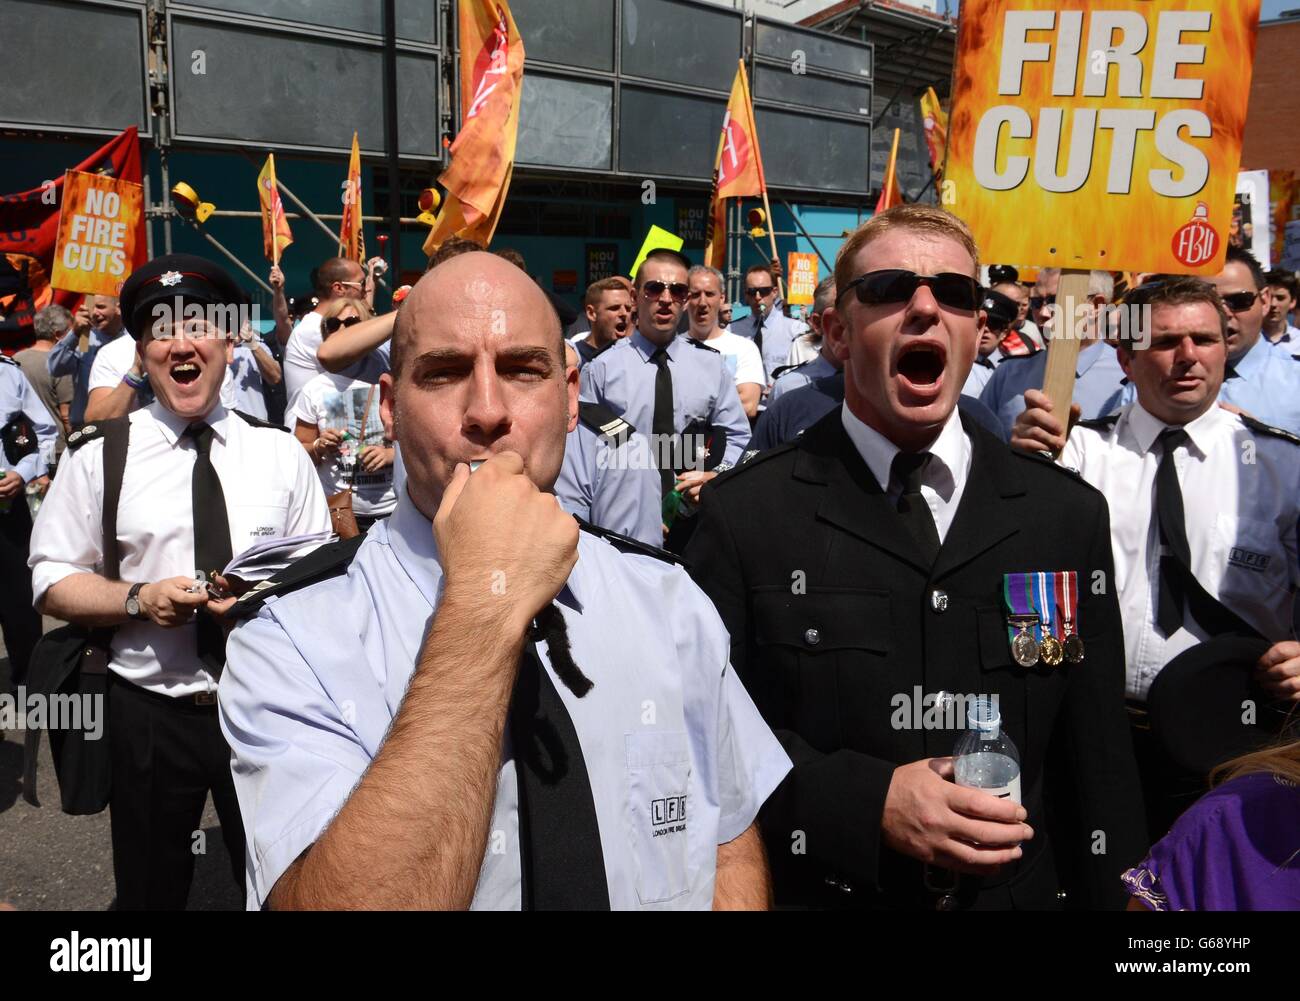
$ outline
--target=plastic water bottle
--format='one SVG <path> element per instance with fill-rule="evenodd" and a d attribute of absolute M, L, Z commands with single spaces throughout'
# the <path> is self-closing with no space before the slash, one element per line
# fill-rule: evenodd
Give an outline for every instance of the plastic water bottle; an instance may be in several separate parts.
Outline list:
<path fill-rule="evenodd" d="M 1000 712 L 992 699 L 979 698 L 970 703 L 968 715 L 969 728 L 959 739 L 954 750 L 954 767 L 956 784 L 980 789 L 1000 798 L 1008 798 L 1017 803 L 1021 803 L 1020 766 L 1019 754 L 1014 744 L 1001 730 Z"/>

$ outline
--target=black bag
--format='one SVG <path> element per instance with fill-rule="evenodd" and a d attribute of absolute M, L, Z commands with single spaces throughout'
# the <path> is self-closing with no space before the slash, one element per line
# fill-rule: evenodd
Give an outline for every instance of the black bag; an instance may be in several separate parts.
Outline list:
<path fill-rule="evenodd" d="M 65 625 L 42 636 L 31 656 L 27 686 L 29 692 L 43 695 L 50 705 L 55 696 L 98 699 L 103 723 L 97 740 L 91 740 L 85 730 L 50 730 L 50 743 L 64 813 L 76 815 L 97 814 L 107 807 L 111 790 L 111 760 L 108 733 L 107 668 L 113 629 Z M 129 422 L 124 418 L 99 422 L 98 429 L 104 440 L 104 493 L 102 523 L 104 559 L 103 576 L 113 581 L 119 577 L 117 514 L 128 444 Z M 37 757 L 41 730 L 32 728 L 26 732 L 24 770 L 24 798 L 34 806 L 40 806 L 36 794 Z"/>

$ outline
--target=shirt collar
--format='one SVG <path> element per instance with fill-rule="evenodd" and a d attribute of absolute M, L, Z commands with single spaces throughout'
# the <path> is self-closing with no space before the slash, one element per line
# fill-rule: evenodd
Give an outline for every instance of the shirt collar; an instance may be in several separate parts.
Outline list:
<path fill-rule="evenodd" d="M 438 607 L 443 579 L 439 554 L 431 522 L 418 508 L 403 488 L 393 512 L 384 524 L 385 537 L 399 564 L 433 609 Z M 581 573 L 581 559 L 556 599 L 581 613 L 583 605 L 574 588 L 575 578 Z"/>
<path fill-rule="evenodd" d="M 1271 346 L 1262 333 L 1253 347 L 1235 362 L 1229 360 L 1228 365 L 1232 367 L 1237 376 L 1249 379 L 1257 373 L 1266 365 Z"/>
<path fill-rule="evenodd" d="M 959 479 L 964 476 L 969 462 L 969 442 L 961 425 L 957 407 L 954 408 L 938 436 L 926 451 L 934 457 L 929 467 L 931 472 L 927 479 L 946 499 L 950 499 Z M 888 494 L 893 459 L 901 450 L 891 441 L 857 417 L 845 401 L 841 408 L 842 422 L 848 435 L 884 492 Z"/>
<path fill-rule="evenodd" d="M 658 349 L 658 345 L 651 341 L 638 330 L 631 335 L 633 344 L 641 354 L 644 360 L 648 362 Z M 676 361 L 676 353 L 680 336 L 676 334 L 665 346 L 670 360 Z"/>
<path fill-rule="evenodd" d="M 1225 419 L 1231 420 L 1231 415 L 1215 403 L 1203 414 L 1181 427 L 1188 435 L 1190 442 L 1203 457 L 1209 454 L 1213 435 Z M 1152 450 L 1159 436 L 1166 428 L 1171 427 L 1150 414 L 1140 403 L 1135 401 L 1128 415 L 1129 428 L 1139 449 L 1145 454 Z"/>
<path fill-rule="evenodd" d="M 1082 377 L 1102 356 L 1101 352 L 1105 345 L 1100 341 L 1095 340 L 1081 346 L 1076 363 L 1076 377 Z"/>
<path fill-rule="evenodd" d="M 205 423 L 212 427 L 215 436 L 223 445 L 227 442 L 230 413 L 219 400 L 203 419 L 190 419 L 184 418 L 167 409 L 158 399 L 147 408 L 156 420 L 165 440 L 174 447 L 184 434 L 187 428 L 194 424 Z"/>

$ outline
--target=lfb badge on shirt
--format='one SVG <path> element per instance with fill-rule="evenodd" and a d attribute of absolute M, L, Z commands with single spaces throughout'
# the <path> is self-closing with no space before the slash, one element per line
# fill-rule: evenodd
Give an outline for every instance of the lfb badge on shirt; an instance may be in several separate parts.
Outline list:
<path fill-rule="evenodd" d="M 1053 668 L 1065 663 L 1078 664 L 1084 660 L 1084 647 L 1079 633 L 1077 575 L 1076 571 L 1034 572 L 1004 574 L 1003 590 L 1009 642 L 1013 659 L 1023 667 L 1032 667 L 1040 663 Z"/>

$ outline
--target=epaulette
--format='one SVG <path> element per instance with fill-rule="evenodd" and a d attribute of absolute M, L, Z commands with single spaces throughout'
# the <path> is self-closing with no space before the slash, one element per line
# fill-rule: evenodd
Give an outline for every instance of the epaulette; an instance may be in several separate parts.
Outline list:
<path fill-rule="evenodd" d="M 771 375 L 771 381 L 774 382 L 786 373 L 798 370 L 809 362 L 805 362 L 800 364 L 780 366 L 773 371 Z"/>
<path fill-rule="evenodd" d="M 283 426 L 261 419 L 238 410 L 232 411 L 241 418 L 248 424 L 255 427 L 267 428 L 289 433 L 289 429 Z"/>
<path fill-rule="evenodd" d="M 620 551 L 649 556 L 662 561 L 679 565 L 689 569 L 689 564 L 678 555 L 642 542 L 633 538 L 616 533 L 578 518 L 580 529 L 606 540 Z"/>
<path fill-rule="evenodd" d="M 128 417 L 122 416 L 88 424 L 67 436 L 66 445 L 69 450 L 76 450 L 92 441 L 102 438 L 109 427 L 130 421 Z"/>
<path fill-rule="evenodd" d="M 346 572 L 365 538 L 365 534 L 346 540 L 340 540 L 322 545 L 264 581 L 259 582 L 238 598 L 228 614 L 236 618 L 244 618 L 256 615 L 268 597 L 285 595 Z"/>
<path fill-rule="evenodd" d="M 0 352 L 0 363 L 9 364 L 16 366 L 19 364 L 11 357 Z"/>
<path fill-rule="evenodd" d="M 740 461 L 733 467 L 719 474 L 718 478 L 713 481 L 711 485 L 716 485 L 724 480 L 728 480 L 758 466 L 772 458 L 784 454 L 798 445 L 799 435 L 792 439 L 762 450 L 749 449 L 743 452 Z"/>
<path fill-rule="evenodd" d="M 1082 419 L 1076 422 L 1076 425 L 1095 430 L 1111 430 L 1121 414 L 1117 412 L 1097 418 L 1086 419 Z"/>
<path fill-rule="evenodd" d="M 703 341 L 690 336 L 686 335 L 685 339 L 692 345 L 697 348 L 718 354 L 722 353 L 717 349 L 712 347 Z"/>
<path fill-rule="evenodd" d="M 590 430 L 604 440 L 612 447 L 616 448 L 625 442 L 629 436 L 635 432 L 635 428 L 627 421 L 602 404 L 586 402 L 579 402 L 579 421 Z"/>
<path fill-rule="evenodd" d="M 1300 437 L 1284 429 L 1269 425 L 1255 418 L 1242 414 L 1241 418 L 1244 424 L 1253 431 L 1268 436 L 1278 438 L 1300 446 Z"/>
<path fill-rule="evenodd" d="M 1014 447 L 1009 450 L 1016 456 L 1022 459 L 1040 464 L 1067 476 L 1091 489 L 1096 490 L 1082 475 L 1078 470 L 1058 463 L 1055 458 L 1045 451 L 1029 452 Z"/>

